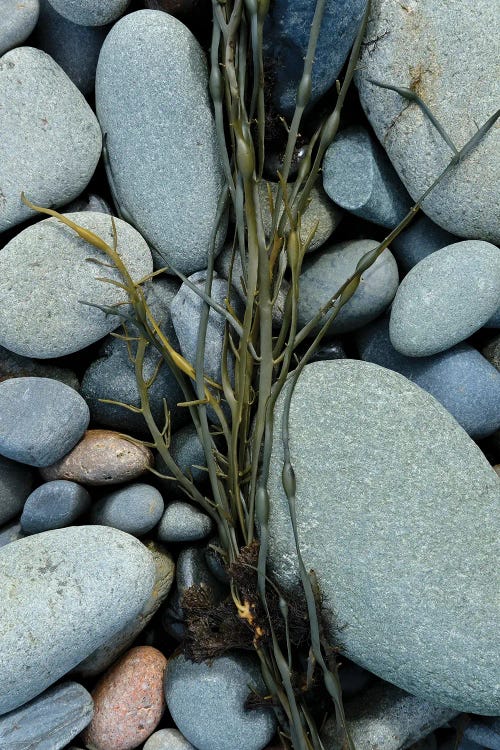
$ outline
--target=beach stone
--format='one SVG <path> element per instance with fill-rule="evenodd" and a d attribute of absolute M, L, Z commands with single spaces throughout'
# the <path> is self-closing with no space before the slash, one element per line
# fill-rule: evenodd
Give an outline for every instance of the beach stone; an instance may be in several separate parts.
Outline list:
<path fill-rule="evenodd" d="M 484 325 L 484 327 L 489 328 L 500 328 L 500 306 L 495 313 L 493 315 Z"/>
<path fill-rule="evenodd" d="M 172 585 L 174 577 L 175 566 L 172 558 L 164 546 L 153 541 L 149 541 L 145 545 L 153 557 L 155 568 L 155 581 L 152 593 L 144 606 L 137 616 L 119 633 L 90 655 L 76 667 L 74 671 L 83 678 L 95 677 L 99 675 L 113 663 L 122 653 L 128 649 L 150 621 L 168 595 Z"/>
<path fill-rule="evenodd" d="M 101 679 L 92 692 L 95 709 L 93 718 L 83 734 L 83 742 L 94 750 L 130 750 L 139 746 L 154 731 L 162 716 L 165 706 L 163 683 L 167 661 L 164 655 L 158 650 L 149 646 L 140 646 L 129 650 Z"/>
<path fill-rule="evenodd" d="M 30 468 L 25 465 L 16 462 L 2 456 L 0 456 L 0 527 L 20 513 L 27 498 L 31 491 L 33 484 L 33 473 Z"/>
<path fill-rule="evenodd" d="M 140 10 L 126 16 L 114 25 L 101 50 L 96 77 L 96 109 L 102 129 L 107 135 L 107 145 L 112 179 L 119 204 L 133 218 L 134 224 L 151 245 L 158 269 L 170 264 L 187 275 L 206 267 L 223 179 L 208 84 L 207 68 L 204 52 L 191 32 L 177 19 L 161 11 Z M 221 249 L 226 230 L 223 222 L 216 245 L 216 253 Z"/>
<path fill-rule="evenodd" d="M 485 358 L 498 370 L 500 370 L 500 334 L 498 334 L 481 350 Z"/>
<path fill-rule="evenodd" d="M 34 212 L 21 202 L 21 192 L 25 191 L 28 198 L 39 205 L 59 207 L 75 198 L 84 190 L 93 174 L 101 152 L 101 133 L 98 122 L 92 110 L 81 93 L 55 61 L 43 51 L 30 47 L 20 47 L 5 54 L 0 61 L 0 100 L 5 103 L 0 112 L 0 131 L 3 135 L 0 145 L 0 233 L 33 216 Z"/>
<path fill-rule="evenodd" d="M 500 92 L 499 78 L 495 74 L 497 55 L 489 40 L 500 30 L 498 14 L 492 4 L 478 4 L 473 0 L 437 4 L 432 0 L 401 2 L 397 0 L 374 0 L 357 74 L 357 83 L 363 109 L 401 179 L 414 200 L 419 199 L 449 162 L 452 152 L 417 104 L 409 102 L 396 93 L 370 84 L 370 79 L 409 89 L 421 96 L 452 138 L 457 148 L 461 148 L 496 111 Z M 498 146 L 498 127 L 493 127 L 472 154 L 464 158 L 432 192 L 423 204 L 423 210 L 434 222 L 453 234 L 470 239 L 476 238 L 496 243 L 500 242 L 500 220 L 494 198 L 500 191 L 500 150 Z"/>
<path fill-rule="evenodd" d="M 384 151 L 367 129 L 357 125 L 346 129 L 339 133 L 327 150 L 323 162 L 323 185 L 326 192 L 334 202 L 351 213 L 373 223 L 392 229 L 400 223 L 409 211 L 413 202 L 399 178 Z"/>
<path fill-rule="evenodd" d="M 353 743 L 357 750 L 374 750 L 379 747 L 388 750 L 398 750 L 409 747 L 456 716 L 457 712 L 452 709 L 434 705 L 407 693 L 388 683 L 381 683 L 371 687 L 355 700 L 345 706 L 347 727 Z M 330 719 L 326 724 L 322 737 L 326 750 L 340 750 L 343 746 L 343 738 L 337 729 L 335 719 Z"/>
<path fill-rule="evenodd" d="M 290 451 L 296 479 L 296 508 L 299 543 L 306 568 L 317 571 L 330 640 L 350 660 L 421 699 L 459 711 L 497 715 L 500 701 L 497 684 L 499 649 L 491 625 L 498 617 L 498 512 L 500 481 L 480 449 L 435 399 L 401 375 L 371 363 L 347 359 L 306 365 L 293 392 L 289 419 Z M 282 481 L 283 452 L 280 427 L 275 430 L 268 487 L 270 502 L 268 570 L 288 595 L 294 595 L 298 583 L 295 546 Z M 283 394 L 275 407 L 274 424 L 280 426 L 283 412 Z"/>
<path fill-rule="evenodd" d="M 50 0 L 51 4 L 56 11 L 63 16 L 74 23 L 86 26 L 102 26 L 118 19 L 125 11 L 129 4 L 130 0 L 91 0 Z"/>
<path fill-rule="evenodd" d="M 109 527 L 85 526 L 52 530 L 23 539 L 0 549 L 0 600 L 2 636 L 0 643 L 0 715 L 17 708 L 38 695 L 75 666 L 98 647 L 111 638 L 136 616 L 150 596 L 154 583 L 154 566 L 150 553 L 137 539 Z"/>
<path fill-rule="evenodd" d="M 435 251 L 459 241 L 459 238 L 443 229 L 433 222 L 426 215 L 422 214 L 416 217 L 405 230 L 396 237 L 391 244 L 391 250 L 396 259 L 401 270 L 405 273 L 426 257 Z"/>
<path fill-rule="evenodd" d="M 0 382 L 0 454 L 9 458 L 32 466 L 41 467 L 49 465 L 66 455 L 81 438 L 89 424 L 89 410 L 83 398 L 73 389 L 58 381 L 47 378 L 27 377 L 14 378 Z"/>
<path fill-rule="evenodd" d="M 81 685 L 75 682 L 67 681 L 49 689 L 30 702 L 0 717 L 0 746 L 6 750 L 20 748 L 37 748 L 37 750 L 50 750 L 64 747 L 84 729 L 91 720 L 93 712 L 93 701 L 87 690 Z"/>
<path fill-rule="evenodd" d="M 201 442 L 198 436 L 196 429 L 193 424 L 189 424 L 173 433 L 170 448 L 170 453 L 174 461 L 184 474 L 192 477 L 195 482 L 199 483 L 207 478 L 207 471 L 197 467 L 204 467 L 206 463 L 205 453 Z M 156 457 L 156 469 L 164 474 L 169 475 L 169 471 L 159 453 Z M 172 493 L 174 489 L 174 483 L 167 481 L 166 485 Z"/>
<path fill-rule="evenodd" d="M 153 457 L 151 451 L 145 446 L 132 443 L 124 438 L 118 433 L 107 430 L 88 430 L 81 441 L 61 460 L 43 469 L 41 473 L 45 481 L 64 479 L 97 486 L 123 483 L 137 478 L 147 471 L 153 464 Z"/>
<path fill-rule="evenodd" d="M 158 527 L 157 534 L 160 541 L 174 543 L 183 543 L 201 540 L 210 534 L 212 530 L 212 522 L 209 516 L 199 510 L 187 502 L 175 501 L 168 504 L 162 517 Z"/>
<path fill-rule="evenodd" d="M 320 346 L 312 356 L 311 361 L 331 360 L 334 359 L 346 358 L 346 353 L 342 341 L 338 339 L 337 340 L 333 339 L 322 346 Z"/>
<path fill-rule="evenodd" d="M 388 318 L 382 318 L 357 331 L 356 338 L 361 358 L 400 373 L 435 397 L 455 418 L 471 437 L 478 439 L 486 437 L 500 428 L 500 374 L 476 349 L 465 343 L 459 344 L 443 352 L 427 357 L 406 357 L 395 350 L 390 341 Z"/>
<path fill-rule="evenodd" d="M 75 232 L 54 217 L 27 227 L 4 247 L 0 256 L 0 343 L 11 351 L 28 357 L 47 358 L 63 356 L 80 350 L 102 338 L 121 324 L 121 319 L 81 302 L 109 306 L 125 300 L 125 292 L 114 285 L 97 279 L 107 278 L 116 281 L 122 281 L 118 271 L 97 265 L 95 261 L 108 262 L 105 254 L 77 236 Z M 138 280 L 152 271 L 152 258 L 147 244 L 135 229 L 120 219 L 116 219 L 119 252 L 133 279 Z M 68 219 L 93 232 L 112 245 L 113 237 L 111 218 L 101 213 L 81 212 L 66 214 Z M 128 311 L 122 306 L 121 311 Z"/>
<path fill-rule="evenodd" d="M 17 0 L 0 0 L 0 15 L 2 19 L 2 25 L 0 29 L 0 55 L 14 47 L 20 46 L 28 37 L 31 33 L 36 25 L 39 12 L 39 0 L 23 0 L 22 3 Z"/>
<path fill-rule="evenodd" d="M 97 524 L 114 527 L 133 535 L 141 536 L 149 532 L 161 520 L 164 509 L 164 502 L 161 493 L 153 486 L 142 483 L 133 483 L 105 495 L 92 506 L 91 515 L 92 522 Z"/>
<path fill-rule="evenodd" d="M 299 328 L 306 325 L 315 315 L 319 309 L 341 286 L 355 271 L 358 261 L 368 252 L 378 246 L 377 240 L 350 240 L 326 247 L 304 262 L 300 280 L 300 295 L 298 309 Z M 353 296 L 340 311 L 328 331 L 326 337 L 355 330 L 379 316 L 391 302 L 397 290 L 399 278 L 396 261 L 387 248 L 369 269 L 362 274 L 360 284 Z M 321 324 L 314 329 L 318 333 Z"/>
<path fill-rule="evenodd" d="M 227 589 L 211 572 L 207 565 L 204 549 L 199 547 L 188 547 L 182 549 L 177 559 L 176 574 L 177 591 L 181 602 L 184 594 L 187 590 L 195 586 L 204 588 L 208 591 L 214 601 L 219 601 L 225 597 L 227 593 Z"/>
<path fill-rule="evenodd" d="M 500 750 L 500 717 L 493 717 L 490 719 L 485 719 L 481 721 L 471 721 L 466 727 L 464 731 L 464 737 L 467 741 L 476 743 L 483 748 L 489 748 L 489 750 Z"/>
<path fill-rule="evenodd" d="M 258 664 L 249 654 L 233 654 L 212 660 L 211 664 L 190 662 L 181 654 L 170 659 L 165 676 L 165 693 L 167 705 L 173 720 L 180 731 L 198 750 L 234 750 L 236 736 L 239 750 L 262 750 L 274 735 L 276 724 L 273 712 L 265 709 L 245 710 L 244 705 L 252 687 L 263 695 L 265 690 Z"/>
<path fill-rule="evenodd" d="M 405 277 L 398 289 L 391 309 L 390 336 L 394 348 L 402 354 L 412 357 L 427 356 L 441 352 L 466 339 L 483 326 L 500 304 L 500 251 L 492 244 L 476 240 L 468 240 L 452 244 L 435 252 L 418 263 Z"/>
<path fill-rule="evenodd" d="M 48 0 L 40 0 L 40 13 L 33 40 L 38 47 L 51 56 L 84 95 L 88 95 L 93 92 L 95 83 L 95 75 L 99 53 L 105 38 L 111 27 L 110 25 L 98 26 L 81 25 L 73 22 L 57 12 Z"/>
<path fill-rule="evenodd" d="M 169 728 L 156 731 L 149 737 L 144 746 L 143 750 L 196 750 L 192 744 L 187 741 L 177 729 Z"/>
<path fill-rule="evenodd" d="M 78 379 L 75 373 L 71 370 L 47 363 L 18 355 L 0 346 L 0 381 L 10 378 L 31 376 L 48 378 L 59 381 L 73 388 L 78 392 L 80 388 Z"/>
<path fill-rule="evenodd" d="M 16 521 L 1 527 L 0 528 L 0 548 L 19 540 L 26 536 L 23 532 L 21 527 L 20 522 Z"/>
<path fill-rule="evenodd" d="M 175 588 L 165 605 L 161 611 L 161 623 L 163 628 L 171 637 L 180 642 L 184 640 L 186 633 L 186 628 L 184 620 L 184 614 L 180 602 L 179 591 Z"/>
<path fill-rule="evenodd" d="M 221 582 L 227 585 L 230 581 L 228 573 L 221 553 L 217 550 L 221 548 L 220 538 L 216 537 L 212 537 L 205 548 L 205 561 L 210 572 Z"/>
<path fill-rule="evenodd" d="M 315 9 L 315 4 L 305 0 L 276 0 L 271 6 L 267 16 L 264 31 L 265 64 L 269 67 L 272 86 L 273 103 L 277 110 L 289 118 L 293 115 L 296 99 L 297 88 L 301 78 Z M 311 104 L 322 95 L 333 85 L 341 70 L 354 42 L 366 4 L 361 0 L 327 0 L 317 45 L 312 73 Z"/>
<path fill-rule="evenodd" d="M 102 198 L 101 196 L 94 193 L 90 193 L 86 194 L 83 194 L 73 201 L 72 201 L 64 207 L 64 212 L 69 213 L 81 212 L 84 211 L 102 213 L 112 215 L 113 211 L 107 201 Z"/>
<path fill-rule="evenodd" d="M 82 515 L 87 512 L 91 504 L 91 497 L 87 490 L 76 483 L 65 480 L 58 480 L 42 484 L 31 493 L 25 503 L 21 517 L 21 524 L 24 534 L 35 534 L 52 529 L 63 528 L 71 525 Z"/>

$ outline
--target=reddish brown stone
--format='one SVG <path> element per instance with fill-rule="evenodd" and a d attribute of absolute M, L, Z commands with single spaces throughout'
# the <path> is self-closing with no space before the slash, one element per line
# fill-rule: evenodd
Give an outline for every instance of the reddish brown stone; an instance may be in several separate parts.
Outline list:
<path fill-rule="evenodd" d="M 161 718 L 165 708 L 163 683 L 167 660 L 161 652 L 152 647 L 143 646 L 131 649 L 106 673 L 93 690 L 94 714 L 92 721 L 82 734 L 82 738 L 88 750 L 131 750 L 137 747 L 153 733 Z"/>

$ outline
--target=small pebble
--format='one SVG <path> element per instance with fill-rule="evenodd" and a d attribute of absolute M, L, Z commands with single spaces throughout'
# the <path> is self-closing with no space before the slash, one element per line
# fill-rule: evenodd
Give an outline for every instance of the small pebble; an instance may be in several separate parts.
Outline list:
<path fill-rule="evenodd" d="M 226 595 L 227 591 L 226 587 L 216 578 L 212 574 L 207 566 L 203 549 L 198 547 L 189 547 L 183 549 L 179 555 L 177 560 L 176 579 L 177 587 L 181 601 L 186 590 L 194 586 L 200 586 L 208 590 L 215 601 L 222 599 Z"/>
<path fill-rule="evenodd" d="M 64 212 L 66 213 L 85 212 L 83 211 L 102 213 L 112 215 L 113 213 L 110 205 L 100 196 L 93 193 L 88 194 L 79 196 L 79 197 L 64 207 Z"/>
<path fill-rule="evenodd" d="M 92 506 L 91 521 L 97 524 L 113 527 L 140 537 L 150 531 L 161 519 L 164 509 L 164 502 L 161 494 L 154 486 L 135 482 L 104 496 Z"/>
<path fill-rule="evenodd" d="M 178 730 L 171 728 L 159 730 L 150 736 L 144 746 L 143 750 L 196 750 L 192 744 L 188 742 Z"/>
<path fill-rule="evenodd" d="M 205 467 L 206 463 L 205 452 L 194 425 L 189 424 L 173 433 L 170 449 L 171 456 L 184 474 L 192 477 L 195 482 L 200 482 L 207 478 L 207 471 L 200 467 Z M 159 471 L 168 475 L 168 470 L 159 454 L 156 461 L 156 467 Z M 168 487 L 173 488 L 171 481 Z"/>
<path fill-rule="evenodd" d="M 50 0 L 51 4 L 58 13 L 74 23 L 86 26 L 102 26 L 118 19 L 125 12 L 131 0 Z"/>
<path fill-rule="evenodd" d="M 197 541 L 204 538 L 209 535 L 212 529 L 212 522 L 210 517 L 192 505 L 186 502 L 174 501 L 167 506 L 159 524 L 157 532 L 159 540 L 164 542 L 181 543 Z"/>
<path fill-rule="evenodd" d="M 0 455 L 0 527 L 20 513 L 33 485 L 33 474 L 30 468 L 22 464 L 17 463 Z"/>
<path fill-rule="evenodd" d="M 129 650 L 101 679 L 92 692 L 95 709 L 93 718 L 83 735 L 84 743 L 93 750 L 131 750 L 137 747 L 149 737 L 159 723 L 165 708 L 165 700 L 163 690 L 163 683 L 167 660 L 161 652 L 149 646 L 141 646 Z"/>
<path fill-rule="evenodd" d="M 57 480 L 43 484 L 33 491 L 27 499 L 21 517 L 21 524 L 23 532 L 27 534 L 35 534 L 52 529 L 61 528 L 72 525 L 80 516 L 87 512 L 91 504 L 91 497 L 87 490 L 75 482 L 64 480 Z"/>
<path fill-rule="evenodd" d="M 36 25 L 39 12 L 39 0 L 23 0 L 23 3 L 18 0 L 0 0 L 0 15 L 2 19 L 2 23 L 0 27 L 0 55 L 14 47 L 20 46 L 28 37 L 31 33 Z"/>

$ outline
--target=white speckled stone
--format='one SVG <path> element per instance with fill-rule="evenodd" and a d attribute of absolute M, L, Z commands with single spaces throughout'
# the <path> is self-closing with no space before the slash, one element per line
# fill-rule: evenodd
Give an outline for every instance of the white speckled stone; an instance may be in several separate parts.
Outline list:
<path fill-rule="evenodd" d="M 40 50 L 29 47 L 20 47 L 5 54 L 0 61 L 0 125 L 0 233 L 35 214 L 20 201 L 23 190 L 29 199 L 39 205 L 58 207 L 74 199 L 84 190 L 93 174 L 101 152 L 101 132 L 95 115 L 79 90 L 51 57 Z"/>
<path fill-rule="evenodd" d="M 148 484 L 140 483 L 132 483 L 118 489 L 111 493 L 105 495 L 93 505 L 91 512 L 91 519 L 94 523 L 113 527 L 137 536 L 141 536 L 147 533 L 159 522 L 164 510 L 164 504 L 162 495 L 156 488 Z"/>
<path fill-rule="evenodd" d="M 124 13 L 131 0 L 50 0 L 51 4 L 58 13 L 74 23 L 86 26 L 101 26 L 116 20 Z"/>
<path fill-rule="evenodd" d="M 499 518 L 500 480 L 478 447 L 434 398 L 400 375 L 373 364 L 353 359 L 308 364 L 300 377 L 292 399 L 290 417 L 290 451 L 296 477 L 298 534 L 306 568 L 316 570 L 324 598 L 331 639 L 348 658 L 397 686 L 429 702 L 459 711 L 491 715 L 500 714 L 498 632 L 491 625 L 499 620 Z M 287 504 L 282 487 L 282 430 L 275 428 L 269 484 L 270 502 L 270 569 L 288 591 L 297 587 L 296 557 Z M 279 399 L 275 412 L 275 426 L 281 424 L 283 401 Z"/>
<path fill-rule="evenodd" d="M 18 0 L 0 0 L 0 16 L 1 20 L 0 31 L 0 55 L 4 54 L 7 50 L 20 45 L 24 42 L 33 30 L 37 22 L 39 11 L 39 0 L 24 0 L 21 2 Z"/>
<path fill-rule="evenodd" d="M 193 745 L 186 740 L 178 730 L 170 728 L 166 729 L 162 729 L 155 732 L 149 737 L 144 746 L 143 750 L 196 750 Z"/>

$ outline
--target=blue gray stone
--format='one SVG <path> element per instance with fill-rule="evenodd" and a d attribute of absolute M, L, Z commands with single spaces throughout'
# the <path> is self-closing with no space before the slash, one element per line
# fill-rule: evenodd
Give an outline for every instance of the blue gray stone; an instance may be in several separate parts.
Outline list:
<path fill-rule="evenodd" d="M 398 2 L 394 0 L 373 0 L 357 75 L 361 103 L 375 132 L 404 184 L 414 200 L 418 199 L 449 163 L 452 152 L 416 103 L 410 103 L 395 92 L 372 85 L 370 79 L 413 90 L 422 97 L 449 134 L 457 148 L 461 148 L 497 110 L 500 96 L 500 77 L 496 75 L 497 51 L 490 41 L 500 33 L 500 17 L 494 4 L 465 0 L 438 4 L 433 0 Z M 473 153 L 462 159 L 424 201 L 422 210 L 438 225 L 457 236 L 500 242 L 500 217 L 495 197 L 500 193 L 500 150 L 498 146 L 499 131 L 497 126 L 492 128 Z"/>
<path fill-rule="evenodd" d="M 157 530 L 158 539 L 163 542 L 180 543 L 192 542 L 200 540 L 209 535 L 212 530 L 212 522 L 209 516 L 199 510 L 189 503 L 180 501 L 175 501 L 168 504 L 162 517 Z"/>
<path fill-rule="evenodd" d="M 273 101 L 278 111 L 288 117 L 292 116 L 295 105 L 297 88 L 301 78 L 315 6 L 310 0 L 276 0 L 271 6 L 267 16 L 264 31 L 264 41 L 265 55 L 271 71 L 270 76 L 272 83 Z M 365 8 L 364 0 L 327 0 L 313 66 L 311 104 L 315 101 L 333 85 L 341 70 L 352 46 Z"/>
<path fill-rule="evenodd" d="M 401 270 L 406 273 L 418 263 L 433 252 L 456 242 L 460 239 L 443 229 L 433 222 L 426 215 L 422 214 L 416 217 L 407 228 L 400 233 L 393 241 L 390 246 Z"/>
<path fill-rule="evenodd" d="M 49 689 L 30 702 L 0 717 L 0 746 L 6 750 L 15 750 L 25 748 L 36 748 L 36 750 L 53 750 L 64 747 L 84 729 L 91 721 L 94 709 L 92 697 L 81 684 L 67 681 Z"/>
<path fill-rule="evenodd" d="M 36 360 L 16 354 L 1 346 L 0 347 L 0 378 L 7 378 L 32 376 L 49 378 L 60 381 L 78 391 L 80 387 L 78 379 L 75 373 L 68 369 Z"/>
<path fill-rule="evenodd" d="M 495 313 L 493 315 L 484 325 L 484 327 L 489 328 L 500 328 L 500 306 Z"/>
<path fill-rule="evenodd" d="M 265 695 L 265 689 L 258 664 L 250 655 L 237 653 L 213 660 L 211 664 L 190 662 L 181 654 L 169 660 L 165 676 L 165 694 L 167 705 L 175 724 L 188 741 L 201 750 L 234 750 L 236 737 L 239 750 L 263 750 L 274 735 L 276 723 L 273 711 L 262 708 L 247 710 L 244 706 L 252 688 Z"/>
<path fill-rule="evenodd" d="M 304 368 L 292 396 L 289 423 L 291 461 L 295 471 L 298 536 L 306 568 L 317 570 L 331 640 L 347 658 L 419 698 L 458 711 L 498 715 L 500 702 L 497 677 L 500 665 L 497 633 L 490 625 L 499 618 L 497 592 L 500 584 L 498 564 L 500 480 L 481 451 L 448 412 L 430 395 L 399 374 L 359 359 L 312 363 Z M 288 504 L 282 486 L 283 449 L 280 428 L 275 430 L 268 487 L 270 498 L 269 571 L 289 595 L 298 590 L 295 546 L 290 523 Z M 281 425 L 284 399 L 280 396 L 274 414 L 275 425 Z"/>
<path fill-rule="evenodd" d="M 494 245 L 478 240 L 467 240 L 452 244 L 435 252 L 421 261 L 406 275 L 398 289 L 391 309 L 390 336 L 393 346 L 402 354 L 413 357 L 427 356 L 441 352 L 466 339 L 485 324 L 500 305 L 500 252 Z"/>
<path fill-rule="evenodd" d="M 500 750 L 500 717 L 492 717 L 492 719 L 483 719 L 482 721 L 472 720 L 466 727 L 464 731 L 464 738 L 470 742 L 473 742 L 484 748 L 491 750 Z"/>
<path fill-rule="evenodd" d="M 413 202 L 391 164 L 387 156 L 375 139 L 364 127 L 356 125 L 341 131 L 326 151 L 323 163 L 323 185 L 326 192 L 334 202 L 351 213 L 373 223 L 392 229 L 399 224 L 409 211 Z"/>
<path fill-rule="evenodd" d="M 25 465 L 12 461 L 0 455 L 0 526 L 20 514 L 27 497 L 31 491 L 33 484 L 33 474 L 30 468 Z"/>
<path fill-rule="evenodd" d="M 0 454 L 15 461 L 38 467 L 48 466 L 63 457 L 73 448 L 83 435 L 89 423 L 89 410 L 83 398 L 73 389 L 58 381 L 46 378 L 27 377 L 10 379 L 0 383 Z"/>
<path fill-rule="evenodd" d="M 68 213 L 85 211 L 102 213 L 112 215 L 113 213 L 110 206 L 107 201 L 102 198 L 101 196 L 94 193 L 88 193 L 81 196 L 65 206 L 63 212 Z"/>
<path fill-rule="evenodd" d="M 162 729 L 155 732 L 150 736 L 144 745 L 143 750 L 196 750 L 192 744 L 186 740 L 180 732 L 177 729 L 169 728 L 167 729 Z"/>
<path fill-rule="evenodd" d="M 95 83 L 95 75 L 99 53 L 105 38 L 111 27 L 109 25 L 97 27 L 77 24 L 72 22 L 56 11 L 48 0 L 40 0 L 40 14 L 34 36 L 34 44 L 52 57 L 84 95 L 88 95 L 93 92 Z"/>
<path fill-rule="evenodd" d="M 132 217 L 135 225 L 152 246 L 157 267 L 172 265 L 187 274 L 206 267 L 223 179 L 211 103 L 208 91 L 208 79 L 205 55 L 197 40 L 181 22 L 163 11 L 141 10 L 126 16 L 114 25 L 101 50 L 96 77 L 96 109 L 102 129 L 106 134 L 111 177 L 120 207 Z M 221 249 L 226 226 L 216 242 L 216 252 Z"/>
<path fill-rule="evenodd" d="M 151 594 L 155 581 L 154 564 L 150 553 L 137 539 L 110 527 L 84 526 L 47 531 L 5 546 L 0 551 L 0 618 L 2 637 L 0 641 L 0 715 L 15 709 L 35 697 L 67 673 L 97 648 L 117 634 L 141 611 Z"/>
<path fill-rule="evenodd" d="M 2 22 L 0 29 L 0 55 L 14 47 L 20 46 L 28 37 L 35 27 L 39 13 L 39 0 L 23 0 L 23 3 L 18 0 L 0 0 L 0 15 Z"/>
<path fill-rule="evenodd" d="M 362 359 L 382 366 L 400 373 L 435 397 L 455 418 L 471 437 L 478 439 L 486 437 L 500 428 L 500 373 L 476 349 L 465 343 L 459 344 L 446 351 L 427 357 L 407 357 L 394 350 L 389 337 L 389 326 L 387 318 L 383 318 L 365 327 L 357 332 L 358 349 Z"/>
<path fill-rule="evenodd" d="M 318 311 L 355 271 L 358 261 L 367 253 L 379 244 L 374 240 L 349 240 L 328 247 L 316 253 L 304 263 L 300 281 L 300 295 L 298 309 L 299 326 L 304 326 L 315 316 Z M 329 329 L 327 336 L 356 330 L 379 316 L 391 302 L 396 292 L 399 279 L 396 261 L 387 248 L 369 269 L 363 273 L 360 284 L 353 296 L 340 311 Z M 315 332 L 319 331 L 321 325 L 316 325 Z"/>
<path fill-rule="evenodd" d="M 162 609 L 161 614 L 161 623 L 163 628 L 170 636 L 179 641 L 183 640 L 186 633 L 186 629 L 184 621 L 184 614 L 180 602 L 180 596 L 176 587 L 172 594 Z"/>
<path fill-rule="evenodd" d="M 5 54 L 0 61 L 0 100 L 5 104 L 0 110 L 0 131 L 2 135 L 0 142 L 0 233 L 33 216 L 34 212 L 21 202 L 21 192 L 25 191 L 28 198 L 38 205 L 58 207 L 74 199 L 85 189 L 94 172 L 101 153 L 101 133 L 98 121 L 82 94 L 55 61 L 43 51 L 30 47 L 20 47 Z"/>
<path fill-rule="evenodd" d="M 373 750 L 378 747 L 387 750 L 398 750 L 409 747 L 456 716 L 458 711 L 430 703 L 407 693 L 388 683 L 380 683 L 371 687 L 360 696 L 345 705 L 346 722 L 352 742 L 357 750 Z M 335 719 L 330 719 L 326 723 L 322 738 L 326 750 L 342 750 L 344 737 L 338 731 Z"/>
<path fill-rule="evenodd" d="M 78 351 L 102 338 L 121 324 L 121 319 L 82 302 L 110 306 L 126 299 L 125 291 L 98 278 L 107 278 L 121 282 L 119 271 L 98 265 L 94 261 L 107 261 L 105 254 L 77 236 L 74 231 L 53 217 L 27 227 L 4 247 L 0 256 L 0 344 L 15 353 L 30 357 L 47 358 L 63 356 Z M 136 230 L 120 219 L 116 219 L 118 249 L 133 279 L 138 280 L 152 271 L 152 259 L 148 246 Z M 90 230 L 109 243 L 113 242 L 111 218 L 101 213 L 82 212 L 66 214 L 69 219 Z"/>
<path fill-rule="evenodd" d="M 193 477 L 191 478 L 198 484 L 208 477 L 207 471 L 202 468 L 197 468 L 206 466 L 206 461 L 204 449 L 193 424 L 189 424 L 173 433 L 171 440 L 170 454 L 177 465 L 185 475 Z M 162 473 L 168 476 L 170 473 L 160 454 L 156 455 L 156 469 Z M 174 492 L 175 484 L 170 481 L 166 480 L 170 492 Z"/>
<path fill-rule="evenodd" d="M 205 560 L 208 568 L 213 575 L 221 582 L 225 584 L 229 584 L 230 580 L 224 561 L 220 552 L 221 544 L 218 537 L 213 537 L 209 542 L 205 548 Z"/>
<path fill-rule="evenodd" d="M 133 535 L 141 536 L 149 532 L 160 520 L 164 511 L 164 502 L 161 493 L 153 486 L 142 483 L 133 483 L 105 495 L 92 506 L 91 515 L 92 522 L 100 525 L 111 526 Z"/>
<path fill-rule="evenodd" d="M 194 586 L 199 586 L 204 588 L 211 594 L 212 598 L 216 601 L 223 599 L 227 593 L 227 589 L 211 572 L 207 565 L 203 548 L 197 547 L 187 547 L 182 550 L 177 559 L 176 576 L 177 589 L 180 601 L 186 590 Z"/>
<path fill-rule="evenodd" d="M 66 480 L 55 480 L 41 485 L 33 491 L 27 499 L 21 517 L 21 526 L 24 534 L 35 534 L 52 529 L 61 528 L 72 525 L 80 516 L 87 512 L 91 504 L 91 497 L 88 491 L 77 483 Z"/>
<path fill-rule="evenodd" d="M 26 536 L 23 532 L 21 528 L 20 522 L 15 521 L 0 528 L 0 548 L 19 540 Z"/>
<path fill-rule="evenodd" d="M 51 4 L 58 13 L 74 23 L 86 26 L 102 26 L 118 19 L 126 10 L 131 0 L 93 0 L 50 0 Z"/>

